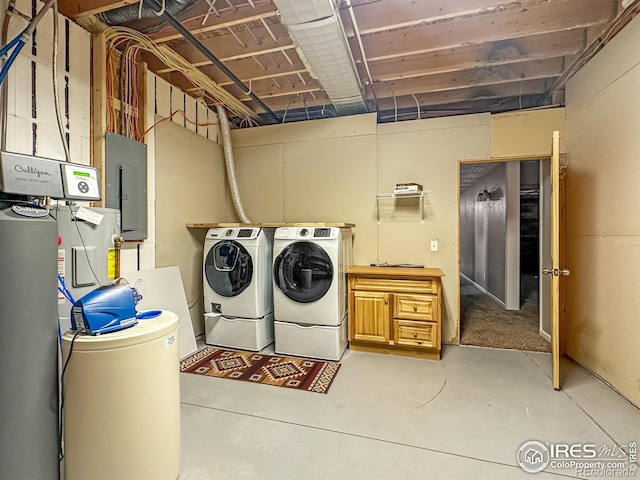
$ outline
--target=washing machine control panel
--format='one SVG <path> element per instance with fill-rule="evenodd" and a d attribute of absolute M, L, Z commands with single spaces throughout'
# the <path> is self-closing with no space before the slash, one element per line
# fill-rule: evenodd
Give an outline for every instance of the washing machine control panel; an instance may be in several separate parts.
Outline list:
<path fill-rule="evenodd" d="M 260 228 L 230 228 L 219 227 L 215 228 L 211 228 L 207 233 L 205 238 L 211 240 L 220 238 L 229 239 L 237 238 L 240 239 L 253 240 L 259 237 L 261 230 Z"/>

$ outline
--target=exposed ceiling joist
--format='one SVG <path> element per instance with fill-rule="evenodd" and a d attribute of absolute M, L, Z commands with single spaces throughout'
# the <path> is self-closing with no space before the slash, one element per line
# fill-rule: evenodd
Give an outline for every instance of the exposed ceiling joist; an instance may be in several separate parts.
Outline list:
<path fill-rule="evenodd" d="M 202 27 L 201 20 L 181 23 L 190 30 L 193 35 L 201 35 L 206 33 L 233 27 L 252 22 L 259 22 L 270 18 L 277 17 L 277 12 L 271 3 L 264 3 L 254 9 L 248 6 L 239 9 L 235 12 L 228 10 L 222 12 L 220 17 L 211 16 L 206 25 Z M 172 29 L 168 29 L 150 37 L 157 43 L 163 43 L 183 38 L 179 33 L 175 33 L 167 34 L 167 31 L 176 32 Z"/>
<path fill-rule="evenodd" d="M 390 82 L 374 83 L 377 99 L 390 96 L 390 89 L 397 96 L 410 95 L 419 90 L 426 92 L 446 91 L 478 86 L 499 85 L 506 83 L 519 82 L 535 79 L 555 78 L 560 76 L 564 68 L 564 62 L 562 58 L 553 58 L 555 59 L 540 60 L 524 63 L 487 68 L 478 68 L 461 72 L 447 73 L 400 80 Z"/>
<path fill-rule="evenodd" d="M 354 12 L 358 20 L 360 35 L 366 35 L 386 31 L 428 24 L 440 23 L 463 17 L 471 17 L 490 14 L 512 10 L 523 10 L 542 3 L 549 3 L 549 0 L 524 0 L 516 1 L 494 0 L 466 0 L 461 2 L 448 0 L 433 0 L 418 2 L 411 0 L 379 0 L 375 5 L 369 4 L 354 5 Z"/>
<path fill-rule="evenodd" d="M 428 110 L 429 106 L 468 101 L 474 101 L 492 99 L 498 102 L 502 99 L 511 97 L 520 98 L 527 96 L 544 94 L 550 82 L 538 79 L 493 86 L 481 86 L 441 92 L 425 93 L 415 95 L 420 106 Z M 409 96 L 396 97 L 397 108 L 409 108 L 416 107 L 416 102 L 414 98 Z M 378 99 L 378 105 L 380 110 L 393 110 L 395 107 L 393 97 Z"/>
<path fill-rule="evenodd" d="M 556 0 L 522 10 L 510 10 L 491 14 L 482 20 L 488 20 L 487 28 L 479 29 L 479 18 L 466 17 L 451 21 L 425 26 L 414 27 L 410 32 L 400 30 L 365 36 L 363 42 L 369 62 L 456 48 L 467 45 L 493 42 L 526 36 L 533 36 L 576 29 L 607 22 L 611 17 L 613 0 L 581 0 L 589 3 L 589 8 L 576 9 L 575 0 Z"/>
<path fill-rule="evenodd" d="M 341 4 L 340 15 L 359 77 L 356 81 L 366 90 L 365 102 L 370 109 L 377 110 L 381 121 L 463 113 L 498 112 L 563 102 L 563 96 L 554 95 L 574 70 L 570 66 L 579 58 L 578 68 L 640 10 L 640 2 L 625 11 L 617 0 L 351 0 L 352 10 Z M 207 0 L 198 0 L 180 15 L 180 22 L 223 66 L 261 98 L 269 109 L 292 115 L 286 119 L 306 119 L 311 108 L 318 117 L 334 115 L 336 111 L 321 84 L 311 76 L 309 62 L 303 62 L 272 0 L 217 0 L 214 11 Z M 259 113 L 263 110 L 256 101 L 248 99 L 241 88 L 234 85 L 206 54 L 182 38 L 173 27 L 167 26 L 150 36 L 197 66 L 201 72 Z M 60 11 L 84 25 L 97 13 L 139 2 L 106 0 L 59 0 Z M 184 75 L 163 65 L 158 59 L 143 53 L 139 58 L 146 62 L 151 70 L 182 90 L 198 95 L 198 91 Z M 141 29 L 151 23 L 133 20 L 128 25 Z M 362 47 L 355 35 L 357 25 Z"/>
<path fill-rule="evenodd" d="M 432 52 L 408 57 L 400 60 L 392 59 L 374 62 L 369 66 L 374 79 L 382 81 L 389 81 L 404 78 L 409 78 L 481 67 L 488 67 L 577 54 L 584 46 L 584 34 L 578 30 L 566 31 L 533 37 L 527 37 L 460 47 L 452 49 L 443 54 L 439 52 Z"/>

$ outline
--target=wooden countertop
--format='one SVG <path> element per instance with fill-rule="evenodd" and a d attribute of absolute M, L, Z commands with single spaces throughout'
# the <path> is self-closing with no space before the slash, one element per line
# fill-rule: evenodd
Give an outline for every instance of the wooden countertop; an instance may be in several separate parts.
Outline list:
<path fill-rule="evenodd" d="M 349 275 L 366 275 L 380 277 L 399 277 L 403 276 L 424 277 L 442 277 L 446 275 L 438 268 L 423 268 L 401 267 L 366 266 L 352 266 L 345 271 Z"/>
<path fill-rule="evenodd" d="M 234 227 L 262 227 L 266 228 L 289 227 L 327 227 L 350 228 L 355 227 L 355 224 L 349 223 L 341 223 L 337 222 L 335 223 L 192 223 L 186 224 L 187 228 L 216 228 L 223 227 L 221 228 Z"/>

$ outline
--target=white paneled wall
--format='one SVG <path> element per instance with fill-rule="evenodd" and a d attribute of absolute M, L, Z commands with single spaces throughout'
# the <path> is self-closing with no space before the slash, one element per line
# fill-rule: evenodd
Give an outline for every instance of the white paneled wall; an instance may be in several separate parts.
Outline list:
<path fill-rule="evenodd" d="M 217 143 L 219 136 L 219 130 L 217 125 L 208 126 L 204 124 L 217 122 L 217 114 L 206 106 L 149 71 L 147 78 L 146 88 L 149 93 L 145 110 L 146 114 L 144 124 L 150 126 L 174 114 L 169 120 Z M 147 146 L 148 173 L 147 171 L 148 185 L 147 191 L 148 199 L 148 238 L 143 244 L 125 244 L 121 257 L 121 268 L 122 272 L 155 268 L 155 251 L 156 243 L 155 226 L 156 204 L 156 168 L 155 129 L 151 129 L 144 140 Z M 175 195 L 180 195 L 180 191 L 176 191 Z"/>
<path fill-rule="evenodd" d="M 7 78 L 9 91 L 8 99 L 7 150 L 64 160 L 64 152 L 55 117 L 52 74 L 53 30 L 53 12 L 48 11 L 35 32 L 35 41 L 25 46 L 16 60 Z M 58 20 L 59 33 L 57 66 L 61 110 L 65 132 L 68 137 L 72 162 L 89 164 L 90 157 L 90 34 L 77 25 L 59 15 Z M 43 3 L 38 0 L 17 0 L 16 9 L 29 16 L 42 7 Z M 9 39 L 20 33 L 26 26 L 26 21 L 16 16 L 11 16 L 9 32 Z M 6 8 L 7 2 L 2 2 L 2 9 Z"/>

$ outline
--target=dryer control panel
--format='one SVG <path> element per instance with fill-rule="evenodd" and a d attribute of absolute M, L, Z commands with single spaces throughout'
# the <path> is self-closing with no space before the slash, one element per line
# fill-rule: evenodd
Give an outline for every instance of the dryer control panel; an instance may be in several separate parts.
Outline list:
<path fill-rule="evenodd" d="M 330 238 L 331 236 L 331 228 L 315 228 L 314 233 L 314 238 Z"/>
<path fill-rule="evenodd" d="M 334 227 L 278 227 L 273 238 L 280 239 L 308 239 L 313 238 L 314 240 L 335 239 L 340 238 L 340 228 Z"/>

